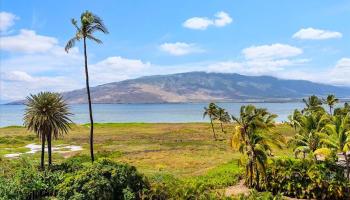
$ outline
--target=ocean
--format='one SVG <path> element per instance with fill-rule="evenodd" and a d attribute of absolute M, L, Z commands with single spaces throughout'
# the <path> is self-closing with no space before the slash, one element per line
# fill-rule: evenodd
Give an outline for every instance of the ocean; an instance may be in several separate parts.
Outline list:
<path fill-rule="evenodd" d="M 190 122 L 209 122 L 207 118 L 203 119 L 203 113 L 204 107 L 208 105 L 207 103 L 167 103 L 163 104 L 93 104 L 93 109 L 94 121 L 99 123 L 116 122 L 138 122 L 167 123 Z M 0 127 L 16 125 L 23 125 L 23 116 L 25 109 L 25 105 L 0 105 Z M 267 108 L 269 112 L 273 113 L 278 115 L 277 122 L 281 122 L 286 121 L 288 116 L 292 113 L 294 109 L 302 109 L 305 105 L 300 102 L 298 103 L 251 103 L 258 107 Z M 78 105 L 70 105 L 70 111 L 74 114 L 71 118 L 74 123 L 80 124 L 89 123 L 88 110 L 88 104 L 80 104 Z M 218 105 L 224 108 L 232 114 L 236 116 L 239 114 L 239 110 L 242 105 L 246 105 L 248 103 L 218 103 Z"/>

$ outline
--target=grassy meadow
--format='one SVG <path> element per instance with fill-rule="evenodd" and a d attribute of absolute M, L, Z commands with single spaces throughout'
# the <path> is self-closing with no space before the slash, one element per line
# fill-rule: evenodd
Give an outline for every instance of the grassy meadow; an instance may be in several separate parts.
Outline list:
<path fill-rule="evenodd" d="M 215 130 L 219 133 L 220 140 L 214 142 L 211 127 L 209 123 L 106 123 L 104 124 L 96 124 L 95 133 L 95 147 L 97 154 L 97 158 L 106 157 L 116 161 L 126 162 L 136 167 L 140 171 L 146 175 L 151 176 L 158 173 L 170 174 L 178 178 L 195 177 L 207 174 L 221 166 L 231 165 L 232 168 L 238 168 L 237 162 L 240 156 L 239 152 L 233 150 L 230 145 L 230 140 L 233 130 L 233 125 L 224 124 L 224 131 L 227 133 L 222 133 L 218 123 Z M 2 160 L 8 159 L 13 160 L 19 158 L 4 158 L 5 154 L 24 152 L 29 150 L 23 146 L 34 143 L 40 144 L 40 141 L 33 132 L 27 131 L 24 127 L 16 126 L 0 128 L 0 156 Z M 53 146 L 62 144 L 83 146 L 83 150 L 69 153 L 54 153 L 53 162 L 58 163 L 67 158 L 77 155 L 89 155 L 88 137 L 89 129 L 88 125 L 73 125 L 69 134 L 63 136 L 53 142 Z M 281 132 L 286 138 L 291 136 L 295 133 L 289 125 L 280 124 L 275 127 L 272 131 Z M 281 155 L 292 154 L 292 150 L 285 148 L 283 149 L 276 149 L 273 153 L 277 156 Z M 40 161 L 40 152 L 33 154 L 26 154 L 20 156 L 34 157 L 36 162 Z"/>

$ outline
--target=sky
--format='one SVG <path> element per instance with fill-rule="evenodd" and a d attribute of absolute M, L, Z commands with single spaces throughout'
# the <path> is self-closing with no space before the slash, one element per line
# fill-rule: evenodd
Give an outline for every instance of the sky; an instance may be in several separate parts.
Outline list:
<path fill-rule="evenodd" d="M 30 94 L 42 91 L 54 91 L 59 92 L 83 88 L 85 83 L 82 43 L 78 43 L 68 54 L 64 50 L 65 43 L 76 34 L 71 21 L 72 17 L 79 20 L 82 12 L 88 10 L 102 18 L 110 34 L 96 33 L 96 37 L 102 40 L 104 44 L 95 44 L 92 40 L 88 42 L 88 58 L 91 86 L 149 75 L 166 74 L 194 71 L 233 73 L 248 75 L 267 75 L 285 79 L 299 79 L 335 85 L 350 86 L 350 0 L 282 0 L 221 0 L 213 1 L 191 0 L 163 1 L 159 0 L 147 1 L 129 1 L 101 0 L 97 1 L 75 0 L 46 1 L 38 0 L 25 1 L 15 0 L 1 0 L 0 5 L 0 103 L 21 99 Z"/>

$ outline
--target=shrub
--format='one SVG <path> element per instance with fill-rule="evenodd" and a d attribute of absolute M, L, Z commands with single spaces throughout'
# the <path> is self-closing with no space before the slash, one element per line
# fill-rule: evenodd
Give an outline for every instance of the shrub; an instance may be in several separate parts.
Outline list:
<path fill-rule="evenodd" d="M 67 199 L 102 199 L 106 200 L 111 199 L 140 199 L 144 190 L 148 188 L 148 184 L 144 177 L 137 172 L 136 168 L 125 164 L 118 163 L 105 159 L 97 161 L 93 165 L 83 167 L 80 171 L 67 174 L 63 182 L 57 186 L 58 194 L 58 198 Z"/>
<path fill-rule="evenodd" d="M 273 192 L 274 194 L 281 193 L 288 196 L 300 198 L 330 199 L 350 199 L 350 184 L 345 178 L 343 169 L 329 162 L 316 163 L 311 160 L 302 160 L 287 158 L 289 159 L 274 159 L 269 165 L 266 173 L 267 179 L 265 185 L 266 190 Z"/>

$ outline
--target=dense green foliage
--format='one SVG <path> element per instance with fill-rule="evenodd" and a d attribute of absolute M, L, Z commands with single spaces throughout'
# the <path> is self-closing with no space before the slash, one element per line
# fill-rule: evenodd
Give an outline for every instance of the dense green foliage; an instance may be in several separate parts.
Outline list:
<path fill-rule="evenodd" d="M 103 159 L 89 166 L 85 167 L 78 171 L 66 174 L 63 182 L 57 186 L 58 193 L 57 197 L 64 199 L 114 199 L 140 199 L 143 190 L 148 188 L 147 181 L 144 180 L 143 176 L 138 173 L 135 167 L 130 166 L 126 164 L 121 164 Z"/>
<path fill-rule="evenodd" d="M 137 172 L 136 168 L 125 164 L 118 163 L 103 159 L 98 161 L 93 164 L 89 162 L 83 162 L 88 158 L 84 157 L 79 157 L 71 159 L 59 165 L 54 166 L 51 170 L 39 171 L 33 163 L 25 159 L 18 163 L 12 163 L 8 168 L 16 166 L 16 171 L 7 170 L 12 174 L 0 176 L 0 198 L 4 199 L 38 199 L 44 197 L 55 196 L 59 199 L 140 199 L 144 190 L 148 190 L 148 182 L 142 175 Z"/>
<path fill-rule="evenodd" d="M 297 159 L 287 158 L 285 159 L 273 159 L 269 164 L 266 172 L 267 180 L 264 186 L 265 189 L 274 193 L 281 193 L 287 196 L 300 198 L 331 199 L 350 199 L 350 184 L 344 176 L 344 170 L 330 162 L 322 162 L 316 163 L 312 160 L 304 159 Z"/>

